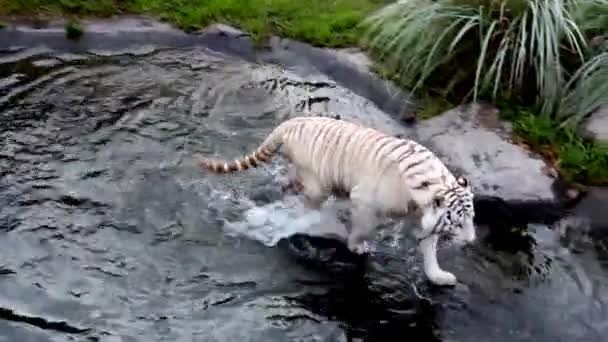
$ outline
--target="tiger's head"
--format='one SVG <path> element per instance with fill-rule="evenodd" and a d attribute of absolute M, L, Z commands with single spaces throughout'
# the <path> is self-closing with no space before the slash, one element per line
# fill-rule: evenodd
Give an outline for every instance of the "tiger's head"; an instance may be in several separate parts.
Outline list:
<path fill-rule="evenodd" d="M 476 233 L 473 221 L 475 215 L 473 201 L 474 196 L 467 178 L 461 176 L 457 178 L 455 184 L 434 197 L 431 202 L 430 206 L 424 213 L 421 221 L 423 230 L 425 236 L 429 236 L 435 234 L 448 239 L 455 243 L 460 245 L 474 242 L 476 238 Z"/>

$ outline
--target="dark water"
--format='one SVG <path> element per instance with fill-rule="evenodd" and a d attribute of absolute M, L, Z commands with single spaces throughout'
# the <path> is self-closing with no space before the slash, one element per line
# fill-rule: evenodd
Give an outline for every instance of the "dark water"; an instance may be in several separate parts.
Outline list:
<path fill-rule="evenodd" d="M 194 152 L 234 157 L 251 150 L 288 111 L 271 77 L 263 67 L 199 48 L 141 50 L 127 54 L 94 52 L 73 54 L 31 49 L 3 52 L 0 60 L 0 341 L 487 341 L 604 341 L 608 328 L 608 261 L 593 247 L 576 254 L 563 246 L 548 227 L 529 225 L 531 245 L 519 251 L 498 249 L 505 238 L 491 239 L 485 226 L 480 226 L 480 242 L 471 249 L 440 251 L 440 264 L 457 275 L 463 284 L 449 290 L 429 286 L 420 272 L 419 256 L 411 250 L 412 242 L 404 236 L 393 249 L 389 237 L 378 245 L 378 254 L 363 261 L 352 258 L 338 244 L 299 237 L 294 227 L 312 222 L 314 214 L 302 212 L 280 189 L 285 171 L 279 159 L 267 167 L 231 177 L 206 176 L 197 169 L 191 157 Z M 233 81 L 256 73 L 261 76 L 248 83 Z"/>

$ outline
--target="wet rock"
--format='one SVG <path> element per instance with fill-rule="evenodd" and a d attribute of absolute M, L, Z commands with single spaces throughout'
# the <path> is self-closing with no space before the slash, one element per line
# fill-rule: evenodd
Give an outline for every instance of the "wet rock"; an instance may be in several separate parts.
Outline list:
<path fill-rule="evenodd" d="M 40 317 L 36 317 L 28 316 L 17 313 L 12 309 L 0 307 L 0 318 L 10 321 L 19 322 L 23 322 L 30 325 L 38 327 L 42 329 L 51 330 L 55 330 L 63 332 L 75 334 L 79 334 L 84 333 L 89 331 L 89 329 L 84 329 L 72 326 L 65 322 L 56 322 L 50 321 Z"/>
<path fill-rule="evenodd" d="M 604 187 L 591 187 L 586 195 L 573 210 L 577 216 L 586 217 L 591 221 L 592 227 L 599 229 L 602 228 L 607 231 L 604 232 L 608 234 L 608 213 L 606 209 L 608 208 L 608 188 Z"/>
<path fill-rule="evenodd" d="M 582 253 L 591 246 L 593 242 L 590 236 L 590 221 L 587 217 L 568 216 L 557 222 L 553 226 L 554 230 L 558 233 L 560 244 L 575 253 Z"/>
<path fill-rule="evenodd" d="M 468 176 L 475 192 L 481 195 L 498 196 L 506 200 L 556 200 L 552 188 L 554 180 L 544 172 L 545 164 L 543 160 L 510 141 L 511 133 L 510 127 L 499 119 L 498 110 L 478 103 L 455 108 L 436 117 L 419 123 L 416 131 L 420 142 L 426 145 L 440 156 L 453 171 Z"/>
<path fill-rule="evenodd" d="M 54 67 L 61 64 L 61 61 L 57 59 L 42 59 L 44 60 L 39 60 L 32 63 L 33 66 L 41 68 L 49 68 Z"/>
<path fill-rule="evenodd" d="M 585 197 L 571 210 L 570 214 L 557 222 L 554 227 L 559 234 L 561 239 L 566 245 L 573 246 L 577 249 L 582 249 L 578 246 L 586 246 L 593 241 L 603 241 L 608 243 L 608 213 L 605 208 L 608 208 L 608 188 L 604 187 L 591 187 Z"/>
<path fill-rule="evenodd" d="M 250 36 L 250 34 L 231 26 L 224 24 L 220 23 L 216 23 L 208 26 L 203 29 L 201 33 L 206 34 L 216 34 L 233 37 Z"/>
<path fill-rule="evenodd" d="M 110 56 L 123 55 L 142 56 L 154 53 L 157 49 L 157 47 L 153 45 L 143 45 L 135 48 L 127 48 L 122 50 L 110 49 L 105 50 L 101 50 L 93 49 L 89 51 L 96 56 L 106 57 Z"/>
<path fill-rule="evenodd" d="M 608 143 L 608 105 L 602 107 L 598 110 L 593 113 L 588 119 L 584 121 L 580 128 L 581 134 L 589 138 Z"/>
<path fill-rule="evenodd" d="M 351 88 L 350 85 L 370 82 L 370 78 L 361 74 L 357 76 L 357 70 L 351 66 L 348 70 L 350 78 L 349 87 L 343 86 L 347 79 L 346 75 L 330 77 L 312 66 L 313 58 L 318 58 L 301 53 L 297 58 L 304 61 L 298 67 L 289 69 L 272 64 L 249 66 L 220 84 L 214 86 L 213 92 L 221 95 L 223 99 L 228 99 L 234 93 L 235 89 L 260 89 L 257 93 L 266 97 L 251 105 L 262 106 L 263 111 L 273 111 L 277 119 L 282 121 L 296 115 L 303 116 L 323 116 L 334 117 L 376 128 L 390 134 L 398 134 L 413 135 L 412 129 L 399 124 L 398 115 L 389 116 L 377 102 L 369 99 L 376 96 L 376 86 L 369 85 L 368 89 L 361 89 Z M 278 52 L 277 59 L 281 62 L 297 52 L 290 49 Z M 387 95 L 383 94 L 376 100 L 388 102 Z M 343 64 L 333 61 L 337 67 L 346 68 Z M 325 58 L 333 58 L 329 54 Z M 377 85 L 380 89 L 385 87 Z M 259 91 L 263 90 L 265 94 Z"/>
<path fill-rule="evenodd" d="M 59 60 L 60 60 L 64 62 L 74 62 L 87 60 L 87 56 L 69 53 L 64 53 L 54 56 Z"/>
<path fill-rule="evenodd" d="M 398 119 L 399 114 L 405 111 L 409 111 L 408 107 L 411 107 L 412 96 L 392 83 L 378 76 L 372 69 L 372 62 L 365 53 L 358 49 L 351 48 L 347 49 L 332 49 L 312 47 L 306 44 L 288 39 L 273 37 L 269 43 L 269 49 L 259 54 L 259 58 L 267 63 L 280 65 L 308 79 L 316 79 L 321 78 L 336 86 L 334 97 L 321 94 L 318 98 L 329 97 L 334 102 L 340 101 L 345 104 L 352 100 L 339 93 L 344 90 L 361 97 L 365 100 L 366 109 L 359 110 L 370 116 L 377 116 L 368 110 L 376 111 L 380 109 L 382 117 L 388 115 L 394 119 Z M 339 113 L 325 107 L 324 112 L 333 115 Z M 346 117 L 348 109 L 344 108 L 340 113 Z"/>
<path fill-rule="evenodd" d="M 260 188 L 256 188 L 252 190 L 252 193 L 248 196 L 258 205 L 262 205 L 270 203 L 279 200 L 283 197 L 284 193 L 281 187 L 274 184 L 266 185 Z"/>
<path fill-rule="evenodd" d="M 18 84 L 25 75 L 21 74 L 13 74 L 8 77 L 0 79 L 0 90 L 3 90 L 4 88 L 8 88 L 14 85 Z"/>
<path fill-rule="evenodd" d="M 278 244 L 279 247 L 285 250 L 296 260 L 300 262 L 305 263 L 309 266 L 338 273 L 349 271 L 351 272 L 360 268 L 366 256 L 359 256 L 350 252 L 344 244 L 333 239 L 329 239 L 315 236 L 311 236 L 304 234 L 297 233 L 287 238 L 281 239 Z"/>
<path fill-rule="evenodd" d="M 16 274 L 16 272 L 8 268 L 7 268 L 0 266 L 0 275 L 7 275 Z"/>

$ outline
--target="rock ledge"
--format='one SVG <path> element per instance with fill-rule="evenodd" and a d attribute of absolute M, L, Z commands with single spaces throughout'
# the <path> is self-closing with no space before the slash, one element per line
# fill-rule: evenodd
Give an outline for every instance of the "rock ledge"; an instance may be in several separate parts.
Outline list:
<path fill-rule="evenodd" d="M 438 154 L 453 171 L 468 176 L 476 193 L 481 195 L 498 196 L 505 200 L 557 200 L 552 188 L 555 179 L 548 174 L 546 164 L 542 159 L 509 140 L 512 135 L 510 126 L 500 120 L 497 109 L 487 105 L 471 104 L 457 107 L 431 119 L 419 123 L 416 130 L 419 141 Z"/>

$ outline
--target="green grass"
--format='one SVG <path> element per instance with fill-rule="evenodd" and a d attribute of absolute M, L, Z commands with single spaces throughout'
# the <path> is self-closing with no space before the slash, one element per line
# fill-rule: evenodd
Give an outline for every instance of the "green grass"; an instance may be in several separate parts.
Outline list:
<path fill-rule="evenodd" d="M 603 48 L 592 48 L 591 40 L 605 38 L 608 25 L 608 0 L 408 0 L 386 6 L 366 19 L 364 43 L 372 52 L 375 59 L 397 75 L 402 85 L 414 91 L 424 88 L 442 88 L 450 101 L 457 103 L 481 99 L 494 100 L 499 97 L 517 96 L 529 105 L 541 105 L 542 113 L 583 116 L 589 113 L 561 113 L 562 98 L 571 90 L 567 85 L 573 74 L 583 74 L 593 82 L 581 81 L 586 84 L 608 84 L 607 80 L 604 76 L 605 64 L 586 73 L 577 70 L 596 55 L 603 52 Z M 601 90 L 588 97 L 586 92 L 579 92 L 573 99 L 585 103 L 585 108 L 595 108 L 608 98 L 608 85 L 604 85 Z M 569 102 L 570 108 L 578 106 Z"/>
<path fill-rule="evenodd" d="M 0 16 L 23 15 L 30 16 L 34 15 L 53 16 L 65 15 L 106 17 L 119 14 L 146 14 L 174 24 L 180 28 L 189 31 L 200 29 L 214 22 L 224 22 L 240 28 L 250 33 L 258 41 L 274 34 L 310 43 L 317 46 L 340 47 L 355 45 L 360 34 L 358 25 L 368 14 L 377 9 L 386 1 L 377 0 L 198 0 L 0 0 Z"/>
<path fill-rule="evenodd" d="M 555 160 L 563 177 L 582 184 L 606 184 L 608 171 L 606 147 L 579 137 L 573 127 L 599 107 L 608 104 L 608 0 L 407 0 L 385 6 L 365 19 L 362 43 L 369 51 L 380 73 L 395 81 L 428 103 L 424 108 L 423 118 L 440 113 L 445 104 L 427 97 L 429 93 L 455 105 L 478 100 L 512 103 L 505 117 L 513 121 L 516 133 L 523 138 L 536 150 Z"/>
<path fill-rule="evenodd" d="M 544 155 L 547 159 L 555 164 L 562 178 L 568 181 L 588 185 L 608 185 L 608 144 L 582 138 L 571 125 L 564 125 L 560 122 L 526 108 L 504 104 L 499 106 L 503 117 L 513 123 L 514 132 L 520 137 L 534 150 Z"/>

